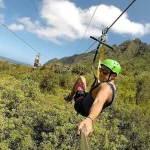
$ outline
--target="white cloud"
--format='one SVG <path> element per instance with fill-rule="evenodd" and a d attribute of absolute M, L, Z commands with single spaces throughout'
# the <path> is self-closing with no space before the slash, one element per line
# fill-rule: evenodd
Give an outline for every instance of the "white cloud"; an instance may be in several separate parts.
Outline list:
<path fill-rule="evenodd" d="M 41 27 L 40 23 L 38 21 L 32 22 L 30 18 L 29 17 L 26 17 L 22 18 L 18 18 L 17 20 L 25 26 L 28 31 L 37 35 L 41 38 L 43 38 L 54 42 L 58 44 L 60 44 L 60 43 L 57 39 L 52 36 L 49 35 L 54 33 L 53 32 L 56 34 L 58 31 L 53 30 L 53 28 L 48 28 L 50 27 L 44 28 L 46 27 Z"/>
<path fill-rule="evenodd" d="M 24 26 L 22 25 L 12 24 L 8 26 L 9 29 L 15 31 L 20 31 L 24 29 Z"/>
<path fill-rule="evenodd" d="M 0 8 L 4 8 L 4 4 L 3 0 L 0 0 Z"/>
<path fill-rule="evenodd" d="M 82 38 L 83 35 L 92 16 L 97 6 L 93 6 L 87 9 L 82 9 L 78 7 L 72 2 L 68 0 L 43 0 L 41 8 L 40 16 L 47 24 L 47 26 L 42 27 L 39 21 L 32 22 L 30 18 L 22 18 L 18 19 L 19 22 L 23 24 L 28 31 L 33 33 L 37 35 L 41 38 L 43 38 L 52 41 L 56 43 L 59 43 L 63 41 L 67 41 L 74 40 Z M 100 5 L 97 10 L 87 31 L 84 37 L 85 38 L 89 38 L 89 36 L 94 36 L 99 37 L 101 34 L 101 30 L 108 26 L 110 26 L 115 19 L 121 14 L 121 10 L 117 8 L 114 6 Z M 126 12 L 114 25 L 111 29 L 111 31 L 112 31 L 119 34 L 126 34 L 134 36 L 142 36 L 146 34 L 150 33 L 150 24 L 148 23 L 144 24 L 136 22 L 131 21 L 128 16 Z"/>
<path fill-rule="evenodd" d="M 18 18 L 17 20 L 21 23 L 25 25 L 29 31 L 32 31 L 37 30 L 35 29 L 40 27 L 38 24 L 40 23 L 36 22 L 31 22 L 30 18 L 29 17 L 25 17 L 23 18 Z"/>

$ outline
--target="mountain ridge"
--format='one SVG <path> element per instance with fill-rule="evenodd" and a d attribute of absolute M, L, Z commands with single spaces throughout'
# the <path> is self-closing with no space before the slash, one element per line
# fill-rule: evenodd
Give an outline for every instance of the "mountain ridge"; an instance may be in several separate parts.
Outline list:
<path fill-rule="evenodd" d="M 143 42 L 138 38 L 137 38 L 133 40 L 127 40 L 122 43 L 119 45 L 113 44 L 112 46 L 114 49 L 110 51 L 110 49 L 109 48 L 105 48 L 105 54 L 106 58 L 110 58 L 119 59 L 119 60 L 124 58 L 129 59 L 130 59 L 144 55 L 145 53 L 149 53 L 150 51 L 150 45 L 147 45 L 149 44 Z M 76 54 L 71 56 L 65 57 L 64 57 L 60 59 L 55 58 L 50 60 L 43 65 L 47 65 L 55 63 L 60 63 L 66 65 L 71 65 L 73 64 L 87 62 L 92 61 L 95 53 L 95 50 L 93 50 L 87 53 Z"/>

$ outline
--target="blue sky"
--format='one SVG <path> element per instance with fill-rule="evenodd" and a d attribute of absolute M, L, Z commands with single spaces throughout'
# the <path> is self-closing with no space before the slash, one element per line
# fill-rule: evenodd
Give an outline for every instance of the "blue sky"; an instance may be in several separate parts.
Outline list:
<path fill-rule="evenodd" d="M 94 42 L 89 36 L 100 37 L 102 30 L 106 27 L 111 25 L 111 24 L 129 4 L 133 0 L 101 0 L 98 7 L 99 0 L 0 0 L 0 22 L 4 24 L 20 38 L 17 37 L 13 34 L 2 25 L 0 23 L 0 56 L 2 56 L 17 60 L 26 63 L 33 65 L 34 59 L 38 52 L 41 53 L 41 59 L 40 61 L 42 65 L 49 60 L 55 58 L 60 58 L 82 53 L 86 51 L 90 45 Z M 140 38 L 144 42 L 150 44 L 150 13 L 149 8 L 150 4 L 150 0 L 136 0 L 135 2 L 119 20 L 115 24 L 108 32 L 107 43 L 110 45 L 116 44 L 118 45 L 127 40 L 132 40 L 136 38 Z M 88 28 L 87 27 L 90 20 L 97 6 L 97 10 Z M 95 49 L 97 45 L 95 44 L 89 51 Z M 85 32 L 87 28 L 87 32 Z"/>

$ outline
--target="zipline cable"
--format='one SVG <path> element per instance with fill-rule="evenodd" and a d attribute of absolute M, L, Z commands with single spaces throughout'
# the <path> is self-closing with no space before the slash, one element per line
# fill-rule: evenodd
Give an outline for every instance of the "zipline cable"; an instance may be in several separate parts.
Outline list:
<path fill-rule="evenodd" d="M 129 7 L 125 7 L 127 8 L 117 17 L 119 18 L 115 18 L 117 19 L 108 27 L 108 30 L 112 27 L 115 23 L 127 10 L 136 0 L 134 0 L 127 6 Z M 107 32 L 108 32 L 109 31 L 107 31 Z"/>
<path fill-rule="evenodd" d="M 39 15 L 38 11 L 33 1 L 34 0 L 30 0 L 37 14 Z"/>
<path fill-rule="evenodd" d="M 93 18 L 95 14 L 100 3 L 100 1 L 99 1 L 96 8 L 95 9 L 93 14 L 88 24 L 83 36 L 82 35 L 82 39 L 81 39 L 79 44 L 77 48 L 77 49 L 76 53 L 78 51 L 81 44 L 86 33 L 88 29 Z M 71 64 L 70 67 L 71 68 L 75 60 L 76 59 L 74 59 Z M 85 52 L 84 51 L 84 53 L 85 53 Z"/>
<path fill-rule="evenodd" d="M 37 53 L 39 53 L 44 57 L 48 59 L 49 59 L 49 58 L 43 55 L 35 49 L 29 44 L 19 36 L 5 25 L 4 23 L 0 22 L 1 26 L 2 25 L 13 34 L 23 42 L 33 50 Z"/>
<path fill-rule="evenodd" d="M 127 10 L 136 0 L 133 0 L 126 8 L 116 19 L 107 29 L 106 34 L 107 34 L 110 29 L 116 22 Z M 95 41 L 89 48 L 84 51 L 84 53 L 88 51 L 97 41 Z M 101 35 L 98 39 L 100 40 L 101 39 Z"/>
<path fill-rule="evenodd" d="M 80 42 L 78 46 L 77 51 L 78 51 L 81 44 L 86 33 L 88 29 L 93 18 L 95 14 L 100 3 L 100 1 L 99 1 L 96 7 L 92 16 L 90 20 L 84 33 L 81 40 L 80 41 Z"/>
<path fill-rule="evenodd" d="M 23 42 L 36 52 L 38 53 L 40 53 L 36 50 L 24 40 L 15 33 L 4 24 L 1 22 L 0 22 L 3 26 L 17 37 Z"/>

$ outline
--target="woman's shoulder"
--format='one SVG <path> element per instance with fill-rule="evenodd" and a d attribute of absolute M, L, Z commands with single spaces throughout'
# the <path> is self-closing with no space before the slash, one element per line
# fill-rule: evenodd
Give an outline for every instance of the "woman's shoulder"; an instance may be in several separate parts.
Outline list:
<path fill-rule="evenodd" d="M 116 87 L 114 82 L 102 82 L 99 84 L 99 88 L 107 88 L 112 89 L 112 86 L 116 91 Z"/>

